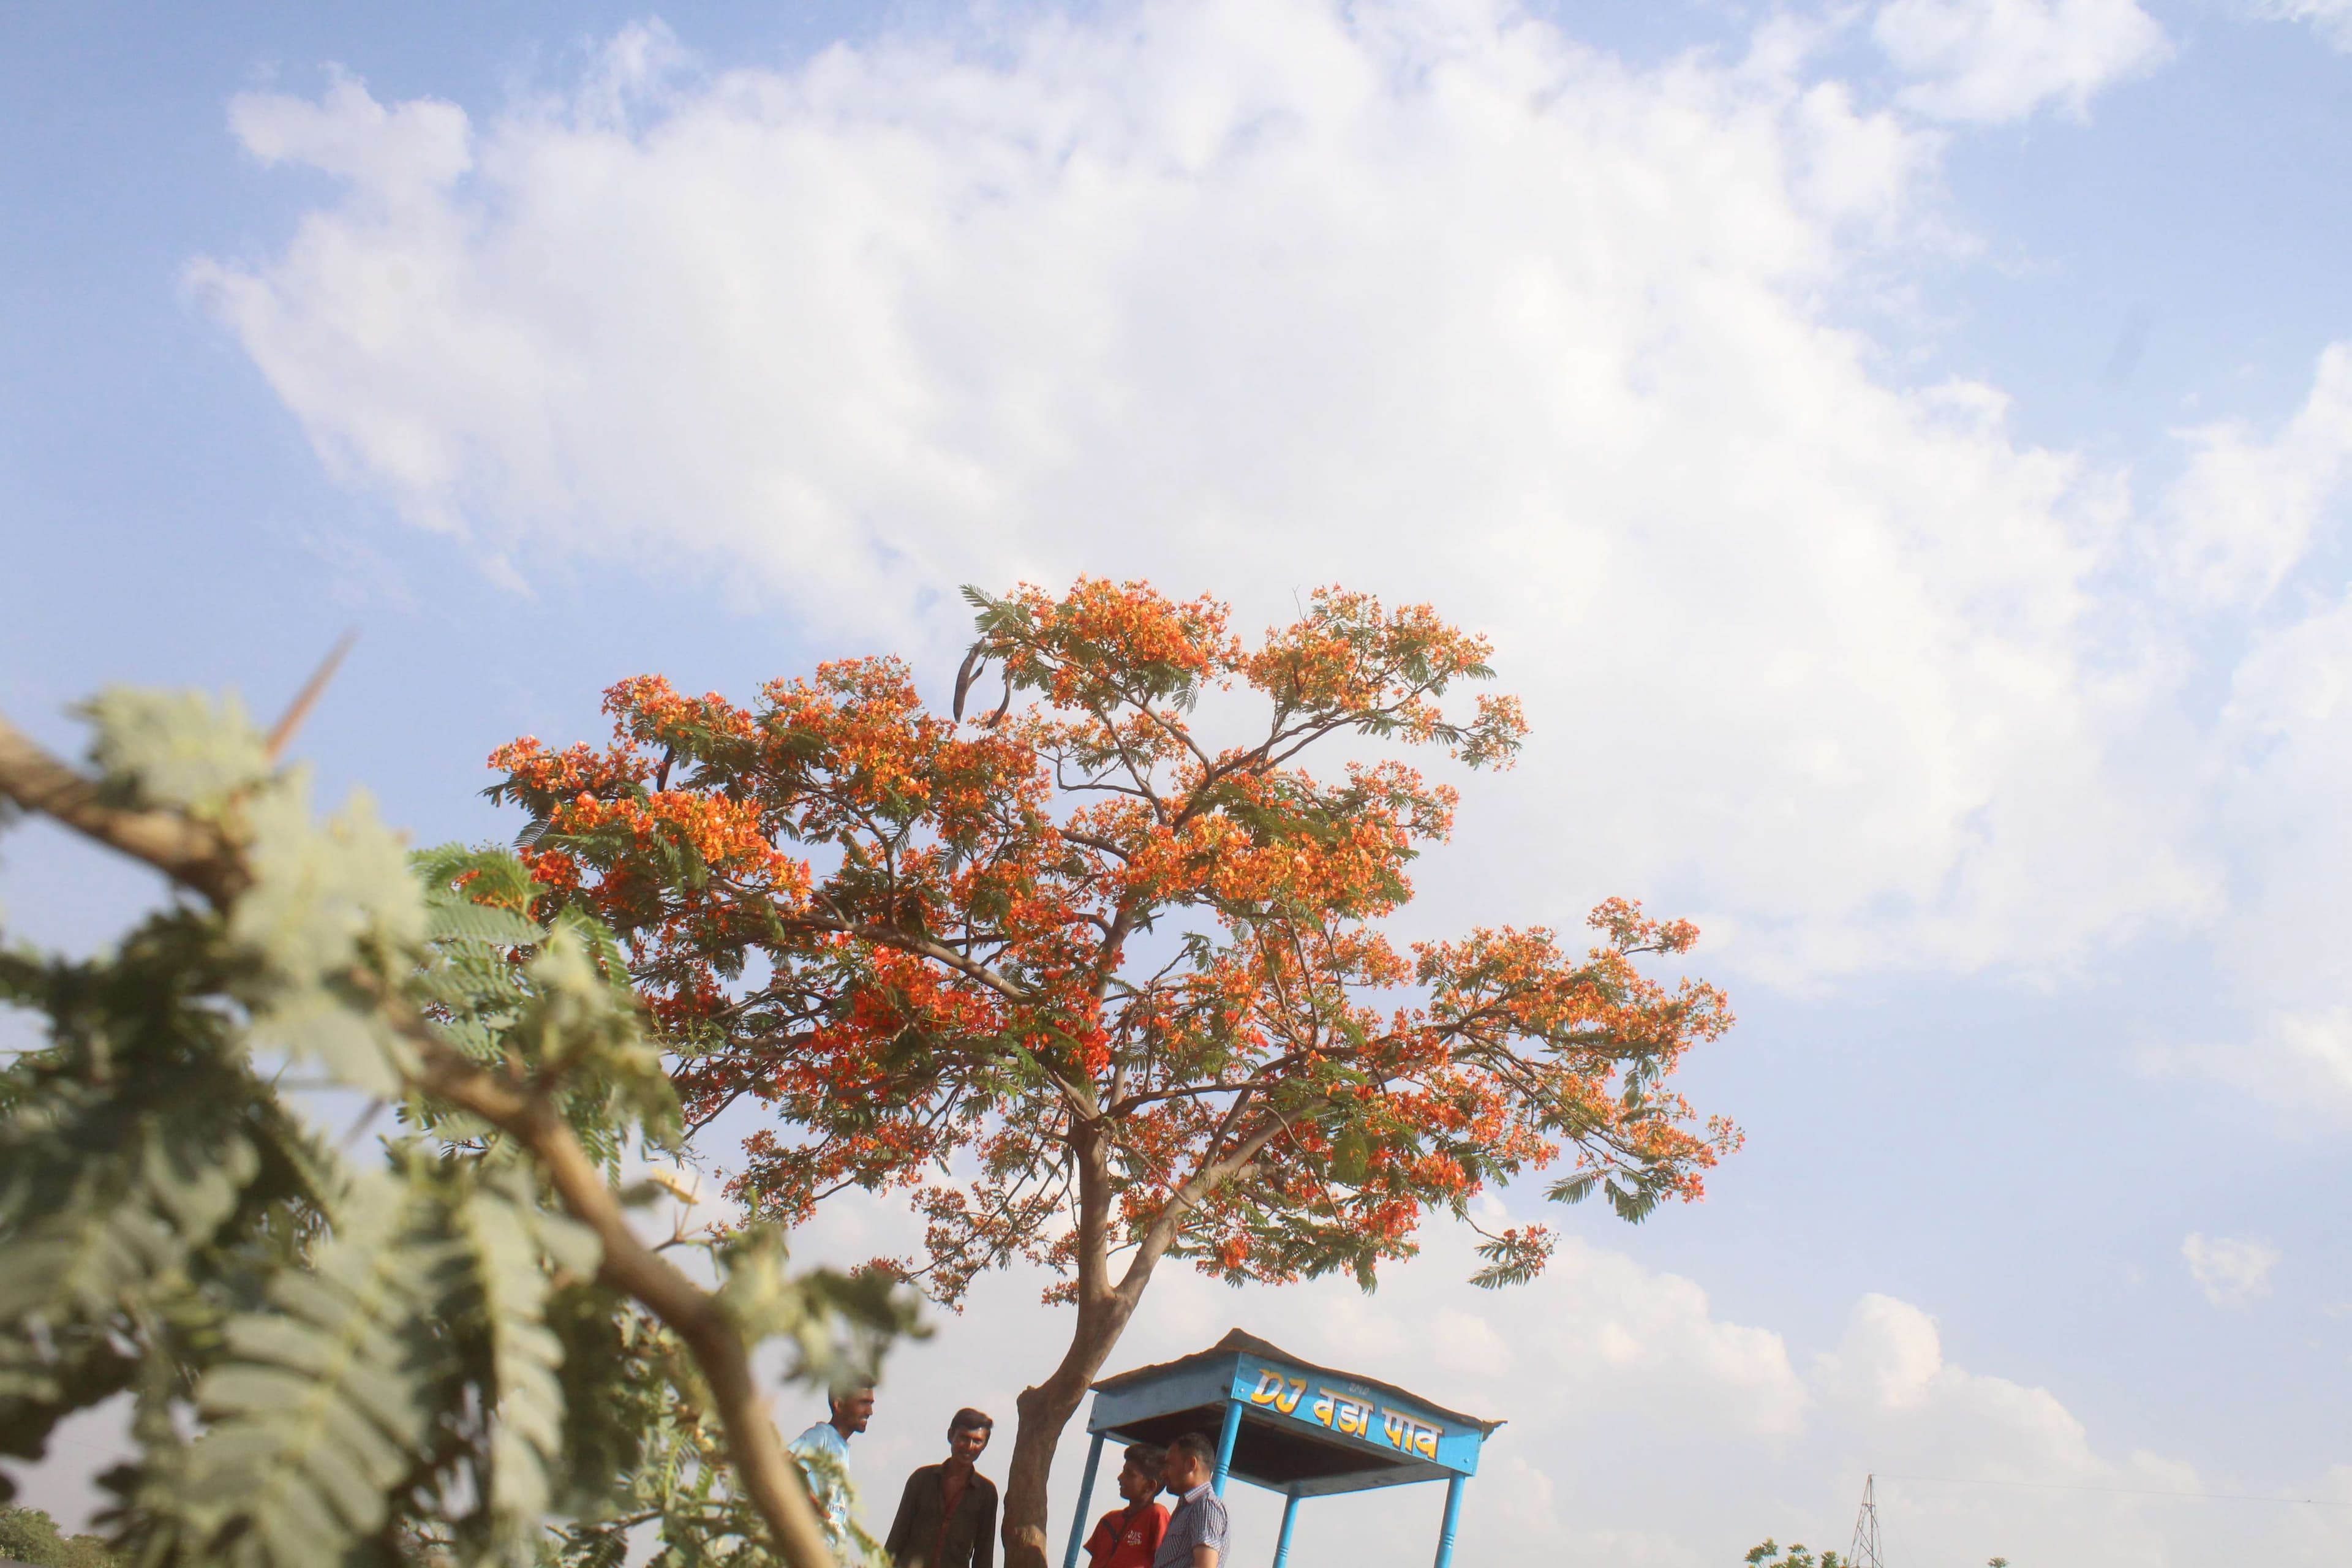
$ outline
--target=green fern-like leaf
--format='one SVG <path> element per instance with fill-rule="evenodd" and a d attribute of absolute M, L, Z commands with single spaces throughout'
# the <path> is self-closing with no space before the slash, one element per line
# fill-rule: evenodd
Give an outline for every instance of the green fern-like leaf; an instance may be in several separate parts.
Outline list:
<path fill-rule="evenodd" d="M 578 1526 L 567 1531 L 549 1544 L 541 1560 L 550 1568 L 621 1568 L 627 1559 L 629 1543 L 626 1531 L 616 1528 Z"/>
<path fill-rule="evenodd" d="M 52 1043 L 0 1071 L 0 1452 L 37 1458 L 58 1420 L 121 1392 L 139 1373 L 141 1351 L 168 1341 L 172 1357 L 206 1354 L 240 1276 L 299 1254 L 315 1229 L 321 1194 L 336 1187 L 335 1163 L 252 1072 L 227 1013 L 207 991 L 220 978 L 218 921 L 182 909 L 147 921 L 111 957 L 79 963 L 12 954 L 0 963 L 0 1000 L 43 1015 Z"/>
<path fill-rule="evenodd" d="M 472 847 L 449 842 L 417 852 L 412 858 L 417 877 L 426 889 L 428 898 L 447 896 L 512 910 L 527 910 L 533 897 L 543 890 L 535 882 L 529 868 L 510 852 L 493 847 Z"/>
<path fill-rule="evenodd" d="M 543 939 L 544 931 L 533 921 L 510 910 L 478 903 L 459 894 L 437 892 L 428 895 L 425 920 L 425 939 L 437 946 L 465 945 L 497 949 L 532 945 Z"/>
<path fill-rule="evenodd" d="M 423 958 L 409 984 L 413 994 L 432 1010 L 446 1036 L 482 1061 L 501 1059 L 508 1032 L 531 999 L 520 961 L 547 936 L 542 926 L 512 910 L 478 902 L 469 893 L 485 877 L 484 868 L 504 866 L 529 879 L 510 857 L 445 848 L 416 857 L 420 873 L 426 880 Z M 510 875 L 491 879 L 491 887 L 504 886 Z M 461 888 L 455 881 L 469 875 L 477 879 Z"/>
<path fill-rule="evenodd" d="M 152 1310 L 160 1298 L 182 1291 L 193 1255 L 212 1242 L 236 1211 L 262 1162 L 254 1145 L 213 1103 L 192 1102 L 174 1119 L 152 1109 L 142 1114 L 78 1086 L 37 1097 L 45 1116 L 17 1120 L 0 1133 L 0 1451 L 28 1459 L 41 1457 L 58 1421 L 126 1387 L 137 1363 L 121 1352 L 112 1328 L 125 1311 Z"/>
<path fill-rule="evenodd" d="M 560 1463 L 564 1426 L 564 1399 L 560 1375 L 564 1349 L 545 1321 L 551 1282 L 535 1237 L 530 1197 L 519 1178 L 485 1182 L 452 1207 L 452 1227 L 464 1247 L 480 1303 L 480 1321 L 490 1348 L 491 1389 L 484 1391 L 490 1408 L 488 1502 L 494 1541 L 511 1556 L 534 1537 L 551 1498 L 551 1471 Z"/>
<path fill-rule="evenodd" d="M 615 1292 L 584 1279 L 553 1293 L 546 1318 L 564 1349 L 560 1372 L 564 1395 L 564 1469 L 555 1500 L 556 1511 L 585 1521 L 602 1519 L 652 1478 L 646 1458 L 648 1435 L 659 1426 L 670 1399 L 662 1352 L 667 1348 L 667 1332 L 637 1313 Z"/>
<path fill-rule="evenodd" d="M 1547 1189 L 1546 1196 L 1552 1201 L 1571 1205 L 1582 1202 L 1591 1194 L 1601 1182 L 1601 1172 L 1588 1171 L 1558 1180 Z"/>
<path fill-rule="evenodd" d="M 446 1354 L 429 1331 L 431 1306 L 448 1288 L 453 1247 L 414 1222 L 417 1202 L 408 1184 L 378 1175 L 354 1184 L 334 1237 L 306 1269 L 286 1269 L 269 1284 L 270 1311 L 240 1314 L 227 1324 L 229 1358 L 205 1376 L 196 1395 L 211 1427 L 188 1453 L 183 1496 L 187 1525 L 224 1560 L 257 1568 L 299 1568 L 341 1561 L 353 1542 L 380 1530 L 387 1515 L 387 1496 L 413 1469 L 447 1391 Z"/>
<path fill-rule="evenodd" d="M 51 1154 L 51 1139 L 11 1140 L 0 1162 L 0 1322 L 45 1326 L 110 1314 L 149 1281 L 176 1268 L 190 1250 L 206 1241 L 230 1215 L 260 1162 L 250 1142 L 215 1118 L 175 1120 L 151 1113 L 112 1129 L 79 1126 L 83 1137 L 58 1140 L 81 1157 L 70 1168 L 79 1176 L 67 1200 L 40 1212 L 30 1207 L 50 1184 L 25 1166 Z M 116 1133 L 110 1158 L 92 1162 L 90 1143 L 106 1131 Z M 103 1108 L 87 1121 L 103 1121 Z"/>
<path fill-rule="evenodd" d="M 1604 1191 L 1617 1216 L 1627 1223 L 1638 1224 L 1654 1211 L 1662 1196 L 1654 1187 L 1639 1184 L 1622 1186 L 1612 1181 L 1607 1184 Z"/>

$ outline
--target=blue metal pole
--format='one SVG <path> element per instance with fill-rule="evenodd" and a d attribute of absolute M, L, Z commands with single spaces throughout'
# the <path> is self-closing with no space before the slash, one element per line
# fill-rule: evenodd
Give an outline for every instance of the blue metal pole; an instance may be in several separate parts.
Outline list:
<path fill-rule="evenodd" d="M 1296 1510 L 1299 1500 L 1296 1494 L 1286 1496 L 1273 1568 L 1286 1568 L 1290 1544 Z"/>
<path fill-rule="evenodd" d="M 1434 1561 L 1434 1568 L 1450 1568 L 1454 1546 L 1462 1498 L 1467 1478 L 1458 1473 L 1449 1478 L 1441 1536 Z"/>
<path fill-rule="evenodd" d="M 1241 1418 L 1241 1404 L 1236 1400 L 1229 1400 L 1226 1405 L 1218 1447 L 1213 1479 L 1213 1490 L 1221 1499 L 1224 1491 Z"/>
<path fill-rule="evenodd" d="M 1065 1557 L 1062 1568 L 1075 1568 L 1084 1539 L 1092 1493 L 1105 1441 L 1105 1434 L 1097 1433 L 1093 1436 L 1082 1478 Z"/>

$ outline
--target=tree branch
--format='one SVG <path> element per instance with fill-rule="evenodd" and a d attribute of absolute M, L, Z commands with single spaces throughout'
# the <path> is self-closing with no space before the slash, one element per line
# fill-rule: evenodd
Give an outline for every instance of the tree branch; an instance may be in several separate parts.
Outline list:
<path fill-rule="evenodd" d="M 1288 1127 L 1286 1120 L 1271 1114 L 1223 1160 L 1202 1165 L 1171 1199 L 1146 1231 L 1117 1292 L 1131 1307 L 1139 1299 L 1159 1260 L 1173 1244 L 1187 1215 L 1234 1176 L 1246 1169 L 1268 1142 Z M 1220 1140 L 1233 1120 L 1231 1111 L 1217 1131 Z"/>
<path fill-rule="evenodd" d="M 225 908 L 249 886 L 252 880 L 236 848 L 214 827 L 174 811 L 124 808 L 105 805 L 96 784 L 45 750 L 0 715 L 0 792 L 28 811 L 42 814 L 135 859 L 141 860 Z"/>
<path fill-rule="evenodd" d="M 534 1154 L 572 1216 L 595 1230 L 603 1245 L 602 1282 L 638 1300 L 684 1342 L 709 1386 L 739 1483 L 758 1510 L 786 1560 L 796 1568 L 829 1568 L 833 1561 L 808 1492 L 782 1444 L 754 1379 L 745 1342 L 719 1302 L 642 1242 L 627 1225 L 618 1200 L 570 1127 L 546 1098 L 482 1068 L 445 1042 L 397 998 L 385 999 L 396 1026 L 419 1053 L 415 1087 L 468 1110 L 513 1137 Z"/>
<path fill-rule="evenodd" d="M 890 926 L 862 925 L 836 913 L 834 917 L 779 914 L 775 917 L 779 924 L 847 935 L 880 945 L 895 947 L 912 955 L 925 957 L 954 970 L 1015 1002 L 1031 1001 L 1032 994 L 1001 976 L 990 968 L 929 939 L 913 936 Z M 826 897 L 825 901 L 838 911 L 839 906 Z"/>
<path fill-rule="evenodd" d="M 913 936 L 891 927 L 866 926 L 841 918 L 797 915 L 776 917 L 780 924 L 835 932 L 927 958 L 985 985 L 1013 1002 L 1031 1001 L 1034 994 L 1012 984 L 991 969 L 929 939 Z M 1064 1074 L 1032 1050 L 1025 1052 L 1080 1115 L 1090 1119 L 1099 1113 L 1091 1085 Z"/>
<path fill-rule="evenodd" d="M 1292 1054 L 1267 1063 L 1265 1076 L 1233 1082 L 1213 1081 L 1179 1089 L 1137 1093 L 1119 1100 L 1105 1111 L 1106 1118 L 1115 1120 L 1148 1104 L 1182 1099 L 1195 1099 L 1227 1092 L 1243 1093 L 1267 1090 L 1280 1082 L 1280 1072 L 1272 1070 L 1288 1068 L 1297 1058 Z"/>
<path fill-rule="evenodd" d="M 1064 826 L 1060 831 L 1060 836 L 1064 840 L 1114 856 L 1123 861 L 1130 861 L 1132 858 L 1129 849 L 1114 840 L 1075 831 Z"/>

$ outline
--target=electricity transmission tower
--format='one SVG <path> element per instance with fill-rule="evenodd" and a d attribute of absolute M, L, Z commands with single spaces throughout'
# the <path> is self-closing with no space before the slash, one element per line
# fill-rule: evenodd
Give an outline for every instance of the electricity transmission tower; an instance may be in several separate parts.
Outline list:
<path fill-rule="evenodd" d="M 1874 1499 L 1874 1475 L 1867 1476 L 1847 1560 L 1848 1568 L 1885 1568 L 1880 1548 L 1879 1525 Z"/>

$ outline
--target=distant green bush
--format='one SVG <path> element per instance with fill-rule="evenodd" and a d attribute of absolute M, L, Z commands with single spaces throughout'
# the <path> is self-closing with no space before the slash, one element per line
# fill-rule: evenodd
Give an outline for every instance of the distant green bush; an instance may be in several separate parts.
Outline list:
<path fill-rule="evenodd" d="M 121 1568 L 121 1561 L 97 1535 L 77 1534 L 65 1540 L 60 1568 Z"/>
<path fill-rule="evenodd" d="M 1852 1568 L 1835 1551 L 1825 1552 L 1818 1558 L 1802 1543 L 1795 1543 L 1786 1549 L 1786 1556 L 1773 1540 L 1768 1539 L 1748 1552 L 1742 1561 L 1751 1568 Z"/>
<path fill-rule="evenodd" d="M 47 1512 L 34 1508 L 0 1507 L 0 1558 L 13 1559 L 40 1568 L 63 1568 L 65 1545 L 58 1525 Z"/>
<path fill-rule="evenodd" d="M 119 1561 L 100 1538 L 86 1533 L 65 1538 L 54 1519 L 40 1509 L 0 1505 L 0 1558 L 40 1568 L 118 1568 Z"/>

